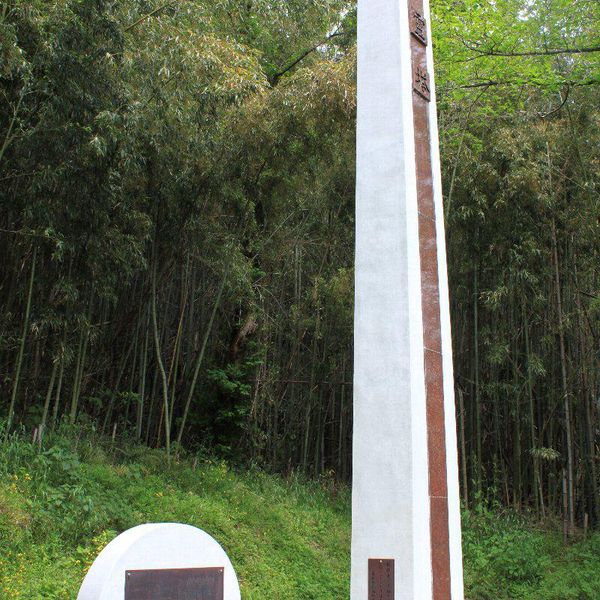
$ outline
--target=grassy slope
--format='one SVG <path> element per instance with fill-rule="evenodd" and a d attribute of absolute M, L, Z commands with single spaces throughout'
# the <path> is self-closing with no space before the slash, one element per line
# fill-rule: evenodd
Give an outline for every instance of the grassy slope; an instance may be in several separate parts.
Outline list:
<path fill-rule="evenodd" d="M 114 449 L 89 436 L 75 441 L 59 438 L 42 453 L 15 439 L 0 452 L 0 599 L 50 600 L 75 598 L 79 584 L 98 551 L 120 531 L 144 522 L 178 521 L 196 525 L 208 531 L 223 544 L 238 571 L 244 599 L 342 600 L 348 598 L 350 516 L 348 491 L 334 489 L 329 485 L 286 480 L 255 472 L 238 474 L 218 462 L 180 462 L 167 471 L 163 453 L 142 448 Z M 600 599 L 600 535 L 565 550 L 556 536 L 536 530 L 516 519 L 483 511 L 465 515 L 466 579 L 469 599 L 585 600 Z"/>

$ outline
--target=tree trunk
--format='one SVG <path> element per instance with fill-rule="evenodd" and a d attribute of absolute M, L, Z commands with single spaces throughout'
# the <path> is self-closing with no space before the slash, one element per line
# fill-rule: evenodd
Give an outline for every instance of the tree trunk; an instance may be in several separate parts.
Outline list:
<path fill-rule="evenodd" d="M 198 354 L 195 365 L 193 375 L 184 410 L 177 438 L 177 443 L 180 444 L 183 436 L 191 404 L 194 394 L 199 374 L 204 358 L 205 353 L 209 338 L 225 286 L 226 282 L 225 274 L 221 281 L 210 318 L 206 329 L 201 348 Z"/>
<path fill-rule="evenodd" d="M 35 277 L 37 252 L 37 247 L 33 246 L 33 251 L 26 305 L 22 334 L 19 347 L 11 396 L 8 414 L 8 418 L 6 427 L 5 440 L 7 440 L 13 423 L 15 410 L 16 401 L 18 394 L 22 366 L 24 355 L 26 341 L 29 327 L 29 322 L 32 303 L 33 289 Z"/>
<path fill-rule="evenodd" d="M 168 386 L 167 377 L 163 361 L 159 335 L 156 300 L 156 279 L 157 264 L 156 255 L 153 263 L 151 293 L 151 311 L 154 341 L 157 364 L 161 381 L 163 404 L 163 412 L 165 424 L 165 441 L 168 461 L 170 465 L 170 430 L 169 407 Z"/>
<path fill-rule="evenodd" d="M 575 525 L 573 462 L 573 455 L 571 409 L 568 385 L 563 313 L 562 306 L 560 273 L 558 255 L 556 225 L 553 218 L 552 223 L 552 245 L 554 268 L 556 302 L 559 333 L 560 363 L 564 416 L 567 458 L 566 465 L 566 486 L 568 521 L 568 535 L 573 536 Z"/>
<path fill-rule="evenodd" d="M 47 422 L 47 418 L 53 390 L 56 377 L 59 366 L 59 360 L 54 361 L 54 362 L 48 387 L 45 400 L 41 422 L 39 428 L 39 436 L 41 442 L 42 441 L 45 430 Z"/>

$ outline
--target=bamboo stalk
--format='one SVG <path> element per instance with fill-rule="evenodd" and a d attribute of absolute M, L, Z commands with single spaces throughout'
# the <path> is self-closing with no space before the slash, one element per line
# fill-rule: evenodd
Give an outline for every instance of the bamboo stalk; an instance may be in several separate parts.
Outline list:
<path fill-rule="evenodd" d="M 18 393 L 22 367 L 29 324 L 32 303 L 33 289 L 36 269 L 37 247 L 34 245 L 32 259 L 24 319 L 23 323 L 23 327 L 15 369 L 15 375 L 12 389 L 5 435 L 5 441 L 7 441 L 13 424 L 16 401 Z"/>

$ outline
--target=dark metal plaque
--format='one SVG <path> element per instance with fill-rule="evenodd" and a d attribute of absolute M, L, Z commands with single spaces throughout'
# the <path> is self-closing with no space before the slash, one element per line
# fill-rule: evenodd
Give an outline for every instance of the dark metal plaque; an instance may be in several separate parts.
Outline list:
<path fill-rule="evenodd" d="M 179 569 L 149 570 L 138 570 L 126 571 L 125 578 L 125 600 L 224 600 L 224 567 L 217 568 Z"/>
<path fill-rule="evenodd" d="M 394 579 L 395 575 L 395 563 L 394 559 L 369 559 L 368 564 L 368 600 L 395 600 L 395 595 Z"/>

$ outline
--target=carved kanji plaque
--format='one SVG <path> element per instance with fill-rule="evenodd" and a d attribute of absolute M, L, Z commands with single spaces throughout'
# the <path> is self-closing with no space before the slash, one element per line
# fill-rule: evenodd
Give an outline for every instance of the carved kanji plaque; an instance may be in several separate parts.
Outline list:
<path fill-rule="evenodd" d="M 410 26 L 411 34 L 424 45 L 427 45 L 427 24 L 426 20 L 420 11 L 411 6 L 410 11 Z"/>
<path fill-rule="evenodd" d="M 394 600 L 395 592 L 394 594 L 395 561 L 392 559 L 369 559 L 368 567 L 368 576 L 369 580 L 368 587 L 368 600 Z"/>
<path fill-rule="evenodd" d="M 430 77 L 425 62 L 413 62 L 413 87 L 414 91 L 426 100 L 431 101 Z"/>
<path fill-rule="evenodd" d="M 195 569 L 134 570 L 126 571 L 125 584 L 125 600 L 224 600 L 224 568 L 199 568 Z"/>

